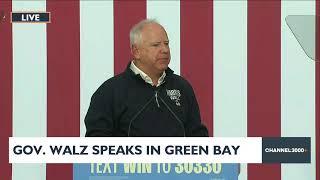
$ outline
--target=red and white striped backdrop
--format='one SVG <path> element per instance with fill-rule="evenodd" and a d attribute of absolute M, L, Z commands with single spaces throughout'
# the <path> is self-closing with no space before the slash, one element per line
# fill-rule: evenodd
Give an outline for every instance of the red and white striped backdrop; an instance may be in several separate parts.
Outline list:
<path fill-rule="evenodd" d="M 13 136 L 27 137 L 48 136 L 83 136 L 85 131 L 83 121 L 92 93 L 105 80 L 123 71 L 130 57 L 128 31 L 133 24 L 145 18 L 156 18 L 168 30 L 172 55 L 171 69 L 187 78 L 193 84 L 200 106 L 202 119 L 208 127 L 211 136 L 308 136 L 312 137 L 312 163 L 307 165 L 292 164 L 278 165 L 242 165 L 240 179 L 259 180 L 320 180 L 319 170 L 320 144 L 319 140 L 320 122 L 320 65 L 306 56 L 299 45 L 285 22 L 285 17 L 289 15 L 320 15 L 320 2 L 315 0 L 303 1 L 282 1 L 278 0 L 268 1 L 146 1 L 80 1 L 74 0 L 56 1 L 52 0 L 42 1 L 20 1 L 0 0 L 0 13 L 6 16 L 0 23 L 0 180 L 20 180 L 24 179 L 41 180 L 72 180 L 72 165 L 34 164 L 8 164 L 8 137 Z M 52 19 L 50 24 L 10 24 L 10 11 L 51 11 Z M 316 54 L 319 58 L 320 47 L 316 45 Z M 316 36 L 316 42 L 320 42 L 320 36 Z"/>

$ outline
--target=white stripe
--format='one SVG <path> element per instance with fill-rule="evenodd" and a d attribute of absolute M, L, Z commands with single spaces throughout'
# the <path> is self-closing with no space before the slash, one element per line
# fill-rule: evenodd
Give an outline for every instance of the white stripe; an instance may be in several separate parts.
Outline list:
<path fill-rule="evenodd" d="M 214 1 L 214 23 L 213 30 L 214 34 L 213 38 L 214 46 L 213 52 L 214 58 L 214 128 L 214 137 L 221 137 L 219 136 L 228 137 L 236 136 L 247 137 L 247 1 Z M 246 164 L 242 164 L 239 178 L 240 180 L 247 179 L 247 168 Z"/>
<path fill-rule="evenodd" d="M 173 70 L 174 70 L 175 74 L 180 74 L 180 2 L 178 1 L 154 1 L 148 0 L 147 3 L 147 18 L 154 19 L 155 19 L 162 25 L 163 25 L 167 32 L 169 39 L 170 42 L 171 60 L 169 67 Z"/>
<path fill-rule="evenodd" d="M 18 137 L 45 137 L 46 134 L 47 87 L 47 62 L 46 39 L 46 24 L 13 24 L 13 105 L 13 136 Z M 38 180 L 43 180 L 46 176 L 46 164 L 13 164 L 12 169 L 12 179 L 15 180 L 27 179 Z M 46 11 L 46 1 L 17 1 L 12 1 L 12 11 Z"/>
<path fill-rule="evenodd" d="M 312 141 L 311 149 L 312 155 L 311 164 L 282 164 L 281 169 L 282 180 L 302 179 L 315 180 L 315 99 L 315 62 L 307 57 L 284 20 L 287 15 L 315 15 L 315 1 L 282 1 L 281 8 L 281 69 L 281 136 L 310 136 Z M 306 29 L 311 27 L 302 27 Z M 300 26 L 304 26 L 302 23 Z"/>
<path fill-rule="evenodd" d="M 84 119 L 90 103 L 90 99 L 92 95 L 101 84 L 106 80 L 114 76 L 114 59 L 113 16 L 113 1 L 80 1 L 80 71 L 80 109 L 80 135 L 84 136 L 86 130 L 84 124 Z"/>

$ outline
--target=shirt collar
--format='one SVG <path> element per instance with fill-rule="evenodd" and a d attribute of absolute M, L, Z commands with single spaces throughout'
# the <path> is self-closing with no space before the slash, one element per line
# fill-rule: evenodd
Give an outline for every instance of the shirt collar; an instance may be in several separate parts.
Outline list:
<path fill-rule="evenodd" d="M 153 86 L 153 83 L 151 78 L 145 73 L 136 66 L 135 65 L 133 62 L 134 61 L 131 61 L 130 68 L 136 75 L 139 74 L 144 81 L 149 84 Z M 159 79 L 158 82 L 158 84 L 156 85 L 157 87 L 160 86 L 164 81 L 164 79 L 166 75 L 165 70 Z"/>

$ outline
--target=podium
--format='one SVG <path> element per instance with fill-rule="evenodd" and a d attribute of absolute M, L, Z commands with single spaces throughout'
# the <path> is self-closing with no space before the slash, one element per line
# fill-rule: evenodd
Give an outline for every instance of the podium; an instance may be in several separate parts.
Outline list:
<path fill-rule="evenodd" d="M 91 164 L 73 164 L 73 180 L 151 180 L 149 179 L 156 180 L 180 180 L 209 180 L 220 179 L 237 180 L 238 178 L 240 168 L 240 164 L 216 164 L 214 163 L 210 164 L 206 163 L 201 164 L 195 163 L 156 163 L 152 164 L 146 163 L 133 163 L 125 164 L 117 163 L 119 164 L 109 163 L 95 163 Z"/>

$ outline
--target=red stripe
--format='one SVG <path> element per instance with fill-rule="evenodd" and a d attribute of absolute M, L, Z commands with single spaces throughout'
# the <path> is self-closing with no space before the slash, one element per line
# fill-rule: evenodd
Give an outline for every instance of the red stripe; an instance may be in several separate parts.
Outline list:
<path fill-rule="evenodd" d="M 248 37 L 247 41 L 248 45 L 248 49 L 247 53 L 248 57 L 248 103 L 248 136 L 278 137 L 281 136 L 281 0 L 267 1 L 262 1 L 248 0 Z M 281 180 L 281 164 L 270 164 L 266 165 L 250 164 L 248 167 L 248 179 L 251 180 Z"/>
<path fill-rule="evenodd" d="M 320 0 L 317 0 L 316 3 L 316 124 L 315 122 L 316 139 L 316 180 L 320 180 L 320 171 L 319 173 L 320 165 L 320 33 L 319 35 L 320 27 Z"/>
<path fill-rule="evenodd" d="M 47 116 L 47 136 L 80 136 L 80 70 L 80 22 L 79 1 L 75 0 L 71 1 L 63 1 L 47 0 L 47 11 L 51 13 L 52 16 L 51 23 L 47 25 L 47 64 L 48 68 L 47 73 L 48 78 L 47 80 L 48 86 L 47 97 L 48 95 Z M 47 164 L 46 174 L 47 180 L 72 180 L 73 178 L 72 164 Z"/>
<path fill-rule="evenodd" d="M 114 3 L 114 74 L 118 74 L 124 71 L 128 62 L 130 61 L 131 57 L 130 53 L 129 32 L 132 26 L 142 20 L 146 18 L 146 0 L 132 1 L 120 1 L 116 0 Z"/>
<path fill-rule="evenodd" d="M 180 36 L 181 44 L 181 74 L 192 84 L 200 107 L 202 120 L 208 128 L 210 136 L 213 136 L 213 1 L 180 1 L 181 35 Z"/>
<path fill-rule="evenodd" d="M 1 143 L 0 152 L 0 159 L 1 175 L 1 179 L 11 179 L 12 175 L 11 174 L 12 168 L 10 163 L 9 165 L 8 146 L 8 137 L 12 136 L 12 83 L 13 75 L 12 52 L 12 27 L 10 21 L 10 14 L 12 7 L 11 1 L 0 1 L 0 41 L 1 39 L 0 48 L 0 83 L 1 81 L 0 90 L 0 119 L 1 123 L 0 138 L 0 145 Z M 5 19 L 1 18 L 5 15 Z"/>

